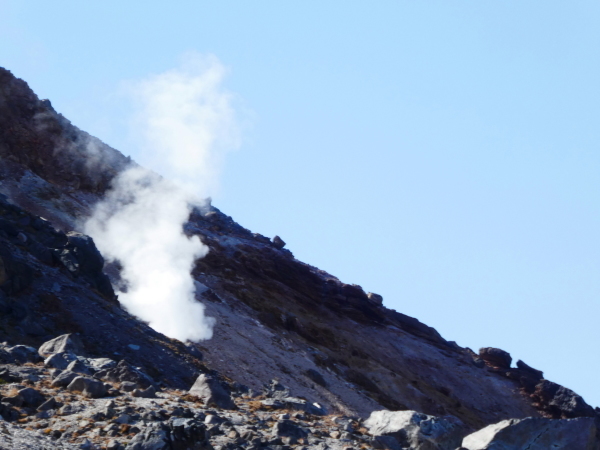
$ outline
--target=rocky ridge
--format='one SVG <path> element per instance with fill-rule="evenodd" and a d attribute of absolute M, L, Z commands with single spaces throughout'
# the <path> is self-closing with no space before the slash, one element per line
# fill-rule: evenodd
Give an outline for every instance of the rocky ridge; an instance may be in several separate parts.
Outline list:
<path fill-rule="evenodd" d="M 0 255 L 4 269 L 0 271 L 0 305 L 5 313 L 0 320 L 0 337 L 10 342 L 38 346 L 54 336 L 77 332 L 90 358 L 125 360 L 150 374 L 162 389 L 190 389 L 198 374 L 219 373 L 225 385 L 260 393 L 274 377 L 297 397 L 319 402 L 324 411 L 360 420 L 381 409 L 413 411 L 434 417 L 453 416 L 469 432 L 504 420 L 543 417 L 555 419 L 596 418 L 596 411 L 574 392 L 542 378 L 543 373 L 519 361 L 514 369 L 509 354 L 498 349 L 483 349 L 477 354 L 444 339 L 432 327 L 383 306 L 381 296 L 364 292 L 360 286 L 346 284 L 331 275 L 295 259 L 281 238 L 270 239 L 245 229 L 211 205 L 194 210 L 184 230 L 189 235 L 197 235 L 211 248 L 208 256 L 197 262 L 194 271 L 198 299 L 206 304 L 208 314 L 218 318 L 214 339 L 197 345 L 182 343 L 162 336 L 121 308 L 107 279 L 117 282 L 118 268 L 105 266 L 91 239 L 77 232 L 81 223 L 110 186 L 111 179 L 132 161 L 76 127 L 55 111 L 47 100 L 39 100 L 24 82 L 0 68 L 0 190 L 5 196 L 0 202 Z"/>

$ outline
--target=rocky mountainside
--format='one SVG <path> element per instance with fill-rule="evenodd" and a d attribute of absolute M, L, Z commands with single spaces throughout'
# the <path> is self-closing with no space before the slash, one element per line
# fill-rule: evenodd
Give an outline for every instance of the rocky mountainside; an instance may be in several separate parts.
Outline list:
<path fill-rule="evenodd" d="M 70 441 L 81 443 L 84 435 L 74 424 L 50 426 L 64 415 L 65 404 L 78 402 L 85 388 L 52 385 L 62 372 L 78 373 L 34 356 L 17 359 L 11 353 L 18 343 L 33 352 L 45 342 L 69 333 L 81 342 L 80 354 L 65 351 L 69 364 L 78 361 L 85 366 L 83 376 L 106 383 L 105 390 L 80 420 L 99 420 L 109 429 L 119 411 L 93 418 L 110 396 L 128 417 L 126 433 L 85 426 L 89 446 L 108 446 L 107 436 L 117 437 L 113 449 L 128 442 L 134 448 L 146 448 L 143 439 L 163 433 L 165 448 L 237 447 L 295 445 L 349 448 L 457 448 L 463 436 L 494 423 L 494 434 L 547 430 L 558 424 L 585 429 L 590 438 L 586 447 L 560 447 L 556 448 L 594 448 L 597 412 L 573 391 L 544 379 L 543 373 L 518 360 L 514 368 L 509 353 L 489 347 L 476 353 L 444 339 L 434 329 L 409 316 L 384 307 L 381 297 L 295 259 L 280 238 L 271 239 L 245 229 L 213 206 L 193 210 L 184 229 L 189 236 L 196 235 L 210 248 L 208 255 L 195 263 L 196 298 L 207 306 L 207 314 L 216 318 L 214 338 L 195 345 L 165 337 L 122 309 L 110 283 L 118 283 L 118 266 L 105 264 L 92 239 L 80 233 L 83 222 L 110 187 L 112 178 L 134 162 L 76 127 L 54 110 L 48 100 L 40 100 L 24 82 L 0 67 L 0 211 L 0 339 L 5 341 L 6 384 L 2 395 L 11 399 L 24 389 L 34 389 L 64 405 L 45 414 L 21 402 L 1 400 L 0 415 L 14 423 L 4 428 L 14 435 L 23 432 L 25 441 L 42 421 L 50 427 L 44 438 L 68 448 Z M 97 358 L 104 358 L 147 374 L 160 401 L 126 397 L 122 379 L 98 376 Z M 200 395 L 186 394 L 200 373 L 217 380 L 227 399 L 232 394 L 242 420 L 219 410 Z M 442 445 L 420 447 L 396 429 L 429 420 L 441 421 L 454 437 Z M 188 440 L 178 447 L 174 422 L 179 417 L 197 421 L 203 434 L 197 445 Z M 174 414 L 165 405 L 184 401 L 188 417 Z M 476 437 L 461 445 L 473 450 L 491 435 L 489 429 L 484 437 Z M 276 430 L 287 427 L 300 430 L 291 440 Z M 245 426 L 255 426 L 253 439 L 240 439 Z M 401 416 L 372 416 L 373 411 L 402 411 Z M 265 424 L 274 429 L 267 439 L 261 429 Z M 161 420 L 143 419 L 144 414 L 159 414 Z M 151 422 L 161 426 L 143 428 Z M 278 385 L 285 394 L 275 392 Z"/>

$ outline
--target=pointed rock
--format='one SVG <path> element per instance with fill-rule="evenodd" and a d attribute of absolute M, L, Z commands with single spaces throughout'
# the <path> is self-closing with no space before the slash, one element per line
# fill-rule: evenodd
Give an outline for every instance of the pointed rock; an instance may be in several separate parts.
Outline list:
<path fill-rule="evenodd" d="M 45 358 L 57 353 L 66 352 L 70 352 L 82 356 L 84 352 L 83 342 L 74 334 L 65 334 L 42 344 L 38 351 L 39 355 Z"/>
<path fill-rule="evenodd" d="M 201 374 L 196 381 L 188 393 L 203 400 L 206 406 L 213 406 L 225 409 L 237 409 L 229 394 L 221 384 L 217 378 L 206 374 Z"/>

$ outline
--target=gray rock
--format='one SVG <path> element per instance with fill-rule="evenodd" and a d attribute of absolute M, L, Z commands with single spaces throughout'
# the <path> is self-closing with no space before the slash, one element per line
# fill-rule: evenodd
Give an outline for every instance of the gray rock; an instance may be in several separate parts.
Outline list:
<path fill-rule="evenodd" d="M 144 390 L 138 389 L 133 390 L 132 395 L 133 397 L 144 398 L 156 398 L 156 389 L 153 387 L 155 386 L 151 386 Z"/>
<path fill-rule="evenodd" d="M 32 407 L 36 408 L 46 401 L 46 397 L 40 392 L 32 388 L 26 388 L 18 391 L 18 395 L 23 398 L 23 406 Z"/>
<path fill-rule="evenodd" d="M 47 367 L 54 368 L 62 370 L 65 370 L 69 364 L 77 359 L 77 357 L 74 353 L 68 352 L 61 352 L 59 353 L 55 353 L 50 356 L 44 360 L 44 365 Z"/>
<path fill-rule="evenodd" d="M 87 377 L 83 376 L 78 376 L 66 387 L 70 391 L 77 392 L 81 392 L 85 396 L 91 398 L 100 398 L 106 396 L 107 392 L 105 385 L 101 382 L 92 378 Z"/>
<path fill-rule="evenodd" d="M 206 406 L 214 406 L 225 409 L 237 409 L 230 395 L 221 384 L 217 378 L 202 373 L 197 379 L 188 393 L 199 398 L 204 402 Z"/>
<path fill-rule="evenodd" d="M 172 419 L 170 423 L 172 445 L 174 449 L 185 448 L 196 448 L 201 445 L 203 446 L 208 443 L 208 436 L 206 432 L 206 426 L 195 419 L 187 418 Z"/>
<path fill-rule="evenodd" d="M 2 403 L 6 404 L 11 406 L 20 407 L 22 406 L 24 401 L 23 397 L 17 394 L 11 396 L 5 397 L 2 398 Z"/>
<path fill-rule="evenodd" d="M 120 384 L 120 389 L 126 392 L 132 392 L 137 389 L 137 384 L 133 382 L 125 381 Z"/>
<path fill-rule="evenodd" d="M 272 240 L 272 244 L 275 248 L 279 249 L 283 249 L 284 248 L 286 244 L 279 236 L 275 236 Z"/>
<path fill-rule="evenodd" d="M 457 423 L 458 419 L 450 420 L 427 415 L 413 411 L 384 411 L 374 411 L 364 423 L 372 436 L 387 436 L 395 438 L 402 447 L 409 447 L 415 450 L 454 450 L 460 446 L 462 435 L 462 427 Z"/>
<path fill-rule="evenodd" d="M 13 358 L 15 362 L 19 364 L 23 364 L 27 362 L 31 362 L 35 363 L 41 360 L 36 349 L 35 348 L 23 345 L 17 345 L 12 347 L 6 348 L 6 352 Z"/>
<path fill-rule="evenodd" d="M 98 371 L 94 376 L 99 379 L 112 382 L 121 383 L 126 381 L 135 383 L 137 388 L 145 389 L 154 384 L 153 380 L 139 369 L 134 367 L 129 364 L 125 360 L 121 360 L 115 367 Z"/>
<path fill-rule="evenodd" d="M 467 450 L 596 450 L 596 445 L 595 441 L 596 429 L 593 418 L 584 418 L 556 420 L 540 418 L 526 418 L 524 419 L 510 419 L 486 427 L 465 437 L 462 443 L 462 447 Z"/>
<path fill-rule="evenodd" d="M 78 374 L 72 372 L 66 371 L 61 373 L 52 381 L 51 386 L 54 387 L 65 387 L 69 385 L 78 375 Z"/>
<path fill-rule="evenodd" d="M 278 420 L 273 426 L 271 434 L 272 438 L 280 438 L 284 443 L 288 445 L 292 445 L 297 444 L 299 439 L 303 439 L 308 436 L 308 432 L 300 427 L 294 422 L 290 420 Z"/>
<path fill-rule="evenodd" d="M 39 412 L 46 411 L 58 408 L 58 404 L 53 396 L 51 398 L 42 403 L 37 409 Z"/>
<path fill-rule="evenodd" d="M 86 375 L 92 375 L 92 370 L 85 363 L 78 359 L 77 359 L 68 364 L 66 370 L 75 373 Z"/>
<path fill-rule="evenodd" d="M 293 397 L 284 397 L 280 398 L 266 399 L 260 402 L 271 409 L 283 409 L 306 412 L 310 414 L 323 416 L 327 414 L 326 409 L 317 403 L 311 403 L 305 399 Z"/>
<path fill-rule="evenodd" d="M 370 302 L 376 305 L 381 306 L 383 302 L 383 298 L 381 295 L 369 292 L 368 294 L 367 292 L 367 297 Z"/>
<path fill-rule="evenodd" d="M 114 368 L 117 366 L 117 362 L 109 358 L 91 358 L 87 360 L 89 365 L 92 369 L 96 371 Z"/>
<path fill-rule="evenodd" d="M 75 334 L 66 334 L 46 342 L 40 346 L 38 352 L 41 357 L 46 358 L 56 353 L 67 352 L 71 352 L 77 355 L 83 355 L 84 349 L 82 342 Z"/>
<path fill-rule="evenodd" d="M 169 434 L 167 430 L 159 428 L 148 427 L 137 434 L 126 448 L 126 450 L 170 450 L 171 446 L 170 445 Z"/>
<path fill-rule="evenodd" d="M 594 417 L 595 413 L 594 408 L 587 404 L 584 399 L 573 391 L 569 389 L 547 380 L 541 380 L 535 387 L 533 397 L 553 418 L 558 418 Z"/>

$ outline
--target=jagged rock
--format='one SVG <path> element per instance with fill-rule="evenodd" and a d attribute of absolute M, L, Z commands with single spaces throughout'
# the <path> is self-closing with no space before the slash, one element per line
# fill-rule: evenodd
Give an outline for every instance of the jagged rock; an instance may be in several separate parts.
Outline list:
<path fill-rule="evenodd" d="M 307 438 L 308 433 L 294 422 L 290 420 L 278 420 L 273 426 L 271 433 L 272 437 L 276 438 L 280 438 L 285 444 L 292 445 L 297 444 L 299 439 Z"/>
<path fill-rule="evenodd" d="M 85 363 L 78 359 L 77 359 L 69 363 L 69 364 L 66 369 L 68 371 L 80 374 L 87 375 L 92 375 L 92 371 Z"/>
<path fill-rule="evenodd" d="M 18 419 L 19 417 L 19 412 L 15 409 L 13 408 L 11 404 L 10 404 L 3 401 L 0 404 L 0 416 L 6 421 L 14 421 Z"/>
<path fill-rule="evenodd" d="M 36 408 L 46 401 L 46 397 L 40 392 L 32 388 L 26 388 L 18 391 L 18 395 L 22 397 L 23 401 L 23 406 L 31 407 Z"/>
<path fill-rule="evenodd" d="M 44 360 L 44 364 L 46 367 L 57 368 L 55 369 L 65 370 L 69 364 L 77 359 L 77 357 L 74 353 L 70 352 L 61 352 L 52 354 Z"/>
<path fill-rule="evenodd" d="M 58 407 L 58 403 L 53 396 L 51 398 L 42 403 L 37 409 L 37 411 L 46 411 L 59 408 Z"/>
<path fill-rule="evenodd" d="M 98 250 L 93 240 L 90 236 L 75 232 L 68 232 L 67 236 L 69 244 L 73 248 L 70 254 L 62 256 L 67 260 L 66 265 L 70 270 L 87 278 L 99 292 L 109 299 L 114 298 L 114 291 L 108 277 L 103 273 L 104 259 Z"/>
<path fill-rule="evenodd" d="M 272 240 L 272 243 L 274 247 L 278 249 L 282 249 L 284 248 L 286 244 L 279 236 L 275 236 Z"/>
<path fill-rule="evenodd" d="M 80 376 L 76 373 L 67 371 L 64 371 L 57 375 L 53 380 L 51 384 L 52 387 L 65 387 L 69 385 L 77 376 Z"/>
<path fill-rule="evenodd" d="M 374 411 L 364 423 L 372 436 L 386 436 L 395 438 L 401 447 L 409 447 L 415 450 L 455 450 L 460 444 L 462 436 L 462 427 L 444 418 L 440 418 L 412 411 Z"/>
<path fill-rule="evenodd" d="M 171 450 L 170 446 L 169 431 L 161 428 L 162 427 L 147 427 L 135 436 L 128 446 L 127 445 L 126 450 Z"/>
<path fill-rule="evenodd" d="M 98 371 L 113 368 L 117 366 L 117 362 L 109 358 L 91 358 L 86 361 L 94 371 Z"/>
<path fill-rule="evenodd" d="M 503 350 L 496 348 L 489 347 L 485 348 L 480 348 L 479 353 L 480 358 L 484 360 L 488 364 L 493 367 L 509 369 L 512 361 L 512 358 L 509 353 Z"/>
<path fill-rule="evenodd" d="M 569 389 L 547 380 L 543 380 L 536 385 L 532 398 L 537 401 L 541 408 L 546 412 L 552 415 L 553 418 L 595 417 L 595 412 L 593 408 L 586 403 L 584 399 L 573 391 Z"/>
<path fill-rule="evenodd" d="M 230 395 L 221 384 L 217 378 L 206 374 L 201 374 L 196 380 L 194 384 L 188 393 L 201 399 L 208 406 L 214 406 L 225 409 L 235 409 L 236 407 Z"/>
<path fill-rule="evenodd" d="M 81 392 L 85 396 L 91 398 L 100 398 L 106 396 L 107 392 L 105 385 L 101 382 L 92 378 L 81 376 L 76 376 L 67 387 L 68 391 Z"/>
<path fill-rule="evenodd" d="M 524 419 L 510 419 L 486 427 L 465 437 L 462 443 L 462 447 L 467 450 L 547 450 L 551 449 L 562 450 L 596 450 L 596 427 L 592 418 L 585 418 L 556 420 L 540 418 L 528 418 Z"/>
<path fill-rule="evenodd" d="M 64 352 L 70 352 L 76 355 L 83 355 L 84 351 L 83 343 L 81 341 L 75 334 L 66 334 L 46 342 L 40 346 L 38 352 L 41 357 L 46 358 L 54 354 Z"/>
<path fill-rule="evenodd" d="M 543 372 L 539 370 L 533 368 L 528 365 L 521 360 L 518 360 L 516 364 L 517 368 L 527 373 L 531 378 L 541 380 L 539 379 L 543 379 Z"/>
<path fill-rule="evenodd" d="M 4 397 L 2 398 L 1 402 L 9 405 L 17 407 L 21 407 L 22 406 L 24 401 L 23 397 L 17 394 L 15 394 L 10 396 Z"/>
<path fill-rule="evenodd" d="M 207 447 L 208 441 L 208 436 L 206 432 L 206 426 L 194 419 L 190 418 L 178 418 L 176 419 L 172 419 L 170 423 L 171 433 L 170 437 L 171 441 L 172 450 L 186 450 L 189 448 L 200 448 Z"/>
<path fill-rule="evenodd" d="M 138 388 L 145 389 L 154 384 L 153 380 L 147 375 L 140 370 L 130 365 L 125 360 L 121 360 L 115 367 L 98 371 L 94 376 L 99 379 L 117 383 L 121 383 L 126 381 L 135 383 Z"/>
<path fill-rule="evenodd" d="M 272 379 L 269 384 L 265 386 L 264 393 L 265 396 L 273 398 L 282 398 L 290 396 L 290 390 L 285 386 L 278 381 L 279 380 Z"/>

